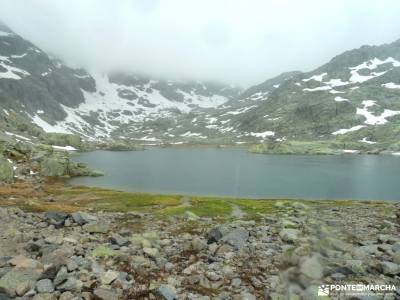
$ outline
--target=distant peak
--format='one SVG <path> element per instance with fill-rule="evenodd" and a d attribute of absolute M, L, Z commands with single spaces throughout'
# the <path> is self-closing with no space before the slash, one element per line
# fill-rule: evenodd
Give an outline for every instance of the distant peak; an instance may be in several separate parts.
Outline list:
<path fill-rule="evenodd" d="M 0 21 L 0 31 L 11 33 L 13 33 L 13 32 L 1 19 Z"/>

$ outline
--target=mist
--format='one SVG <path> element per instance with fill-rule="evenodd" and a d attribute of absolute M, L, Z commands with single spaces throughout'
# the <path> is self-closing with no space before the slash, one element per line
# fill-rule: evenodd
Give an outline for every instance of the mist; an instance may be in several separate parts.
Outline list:
<path fill-rule="evenodd" d="M 400 0 L 341 0 L 331 1 L 311 0 L 305 1 L 291 0 L 233 0 L 229 1 L 217 0 L 188 1 L 180 0 L 116 0 L 112 1 L 92 0 L 1 0 L 0 19 L 16 32 L 44 50 L 57 56 L 72 66 L 105 71 L 118 70 L 135 73 L 143 73 L 153 76 L 171 79 L 188 79 L 213 80 L 240 85 L 244 87 L 261 82 L 282 72 L 294 70 L 308 71 L 319 66 L 342 52 L 366 44 L 388 43 L 400 38 Z"/>

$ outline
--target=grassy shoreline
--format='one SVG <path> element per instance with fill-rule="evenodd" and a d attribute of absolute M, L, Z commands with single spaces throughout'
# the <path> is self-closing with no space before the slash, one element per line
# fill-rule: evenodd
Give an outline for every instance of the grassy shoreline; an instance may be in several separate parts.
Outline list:
<path fill-rule="evenodd" d="M 326 200 L 292 199 L 253 199 L 222 197 L 190 196 L 126 192 L 109 189 L 81 186 L 69 186 L 59 181 L 51 181 L 44 184 L 40 191 L 36 191 L 33 186 L 28 183 L 17 183 L 0 187 L 1 206 L 17 206 L 28 211 L 44 211 L 53 210 L 71 212 L 82 210 L 118 212 L 124 213 L 135 212 L 151 213 L 162 218 L 174 216 L 183 216 L 189 212 L 200 217 L 208 217 L 228 219 L 233 217 L 233 210 L 237 208 L 244 213 L 246 219 L 258 219 L 265 215 L 272 214 L 290 209 L 292 203 L 302 203 L 314 209 L 321 207 L 365 206 L 378 207 L 382 205 L 382 209 L 398 202 L 391 202 L 375 200 L 364 201 L 358 200 Z"/>

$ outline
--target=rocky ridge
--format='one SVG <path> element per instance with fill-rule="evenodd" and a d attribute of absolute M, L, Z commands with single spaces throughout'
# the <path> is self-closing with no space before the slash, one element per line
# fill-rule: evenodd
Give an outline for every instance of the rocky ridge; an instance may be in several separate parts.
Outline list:
<path fill-rule="evenodd" d="M 232 86 L 211 82 L 162 80 L 142 75 L 117 72 L 105 74 L 97 71 L 71 68 L 24 39 L 4 25 L 0 25 L 0 128 L 18 134 L 37 137 L 45 132 L 73 133 L 81 135 L 85 140 L 134 144 L 214 144 L 261 143 L 256 152 L 267 153 L 304 153 L 303 148 L 292 145 L 298 142 L 315 143 L 311 152 L 341 153 L 345 150 L 353 150 L 357 153 L 399 153 L 399 83 L 400 58 L 399 41 L 378 46 L 365 46 L 340 54 L 324 65 L 310 72 L 288 72 L 267 80 L 244 91 Z M 325 143 L 328 149 L 321 150 L 318 143 Z M 278 149 L 283 145 L 287 150 Z"/>

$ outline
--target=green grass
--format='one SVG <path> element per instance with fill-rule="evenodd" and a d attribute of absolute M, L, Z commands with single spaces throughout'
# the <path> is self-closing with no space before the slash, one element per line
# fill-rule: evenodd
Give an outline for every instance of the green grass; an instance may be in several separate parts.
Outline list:
<path fill-rule="evenodd" d="M 284 208 L 277 205 L 276 205 L 278 201 L 276 200 L 258 200 L 238 199 L 229 200 L 239 207 L 242 211 L 246 213 L 248 218 L 257 218 L 260 214 L 264 214 L 275 213 L 283 209 Z M 278 200 L 281 204 L 286 202 Z"/>
<path fill-rule="evenodd" d="M 106 258 L 114 256 L 115 254 L 113 250 L 104 246 L 98 246 L 91 253 L 93 257 L 100 258 Z"/>
<path fill-rule="evenodd" d="M 212 197 L 190 196 L 190 206 L 181 204 L 182 195 L 162 195 L 139 193 L 133 193 L 89 187 L 71 187 L 60 184 L 52 184 L 45 187 L 46 194 L 41 201 L 40 197 L 35 202 L 32 209 L 42 211 L 53 209 L 69 212 L 91 208 L 95 210 L 122 212 L 128 212 L 133 211 L 153 213 L 161 218 L 173 216 L 183 216 L 187 210 L 201 217 L 209 217 L 225 219 L 230 219 L 232 212 L 232 205 L 236 205 L 246 214 L 245 219 L 252 219 L 256 220 L 264 215 L 273 214 L 277 214 L 294 209 L 292 205 L 295 202 L 302 203 L 310 207 L 310 209 L 317 209 L 324 206 L 341 207 L 357 205 L 369 205 L 372 207 L 379 207 L 383 208 L 382 202 L 364 201 L 340 200 L 312 200 L 290 199 L 239 199 L 224 197 Z M 47 202 L 46 197 L 50 194 L 55 198 L 55 202 Z"/>
<path fill-rule="evenodd" d="M 106 190 L 108 191 L 95 192 L 95 195 L 102 198 L 92 203 L 93 207 L 105 210 L 114 211 L 123 211 L 142 210 L 150 207 L 157 206 L 167 207 L 172 206 L 176 206 L 180 204 L 180 196 L 158 195 L 147 194 L 137 193 L 129 193 L 114 191 Z"/>
<path fill-rule="evenodd" d="M 162 209 L 157 212 L 159 215 L 164 216 L 183 215 L 186 211 L 190 211 L 199 216 L 218 217 L 225 217 L 230 215 L 232 210 L 231 206 L 227 200 L 223 198 L 199 197 L 191 197 L 191 206 L 181 206 L 169 207 Z"/>

